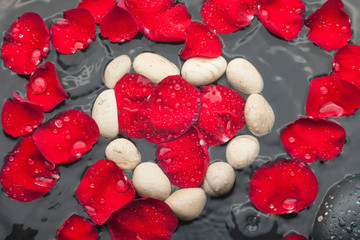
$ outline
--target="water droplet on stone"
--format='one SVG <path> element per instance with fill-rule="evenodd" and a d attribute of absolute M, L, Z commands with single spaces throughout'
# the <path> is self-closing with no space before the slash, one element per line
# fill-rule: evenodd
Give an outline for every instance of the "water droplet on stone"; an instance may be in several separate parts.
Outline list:
<path fill-rule="evenodd" d="M 123 180 L 119 180 L 116 184 L 115 188 L 117 189 L 115 190 L 121 193 L 126 192 L 128 188 L 128 183 Z"/>
<path fill-rule="evenodd" d="M 282 203 L 282 208 L 286 210 L 292 210 L 296 208 L 298 204 L 298 200 L 294 198 L 286 198 Z"/>

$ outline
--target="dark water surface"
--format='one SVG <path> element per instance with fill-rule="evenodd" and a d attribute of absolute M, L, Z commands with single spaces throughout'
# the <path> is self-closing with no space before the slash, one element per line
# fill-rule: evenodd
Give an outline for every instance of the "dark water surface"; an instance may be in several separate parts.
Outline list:
<path fill-rule="evenodd" d="M 260 155 L 253 165 L 236 172 L 236 181 L 234 189 L 227 195 L 221 198 L 209 198 L 202 214 L 194 222 L 181 222 L 172 240 L 184 240 L 279 239 L 291 232 L 297 232 L 309 237 L 318 208 L 328 189 L 349 174 L 360 172 L 359 156 L 360 152 L 360 120 L 359 111 L 349 117 L 334 119 L 344 127 L 347 133 L 347 140 L 342 153 L 330 162 L 309 164 L 319 180 L 319 194 L 314 204 L 297 214 L 283 216 L 269 215 L 259 212 L 248 202 L 247 187 L 251 176 L 257 167 L 267 161 L 282 157 L 289 157 L 282 146 L 279 135 L 283 127 L 305 114 L 304 107 L 310 80 L 315 77 L 328 74 L 332 71 L 332 59 L 335 52 L 326 52 L 313 44 L 307 39 L 305 27 L 295 40 L 287 42 L 272 35 L 255 18 L 250 25 L 244 29 L 228 35 L 220 35 L 223 42 L 223 56 L 229 61 L 236 57 L 244 57 L 254 64 L 263 76 L 265 84 L 263 94 L 273 107 L 276 117 L 275 125 L 271 133 L 259 139 L 261 146 Z M 44 197 L 29 203 L 23 203 L 11 199 L 4 192 L 0 191 L 0 239 L 35 239 L 39 240 L 54 239 L 58 228 L 72 213 L 87 216 L 75 197 L 75 190 L 87 167 L 105 156 L 104 151 L 106 146 L 111 140 L 100 137 L 98 142 L 92 150 L 75 163 L 60 166 L 60 179 L 54 188 Z M 99 36 L 98 26 L 96 40 L 83 52 L 79 52 L 74 55 L 63 55 L 56 52 L 52 46 L 46 61 L 54 61 L 60 80 L 71 98 L 46 115 L 47 120 L 60 111 L 76 107 L 90 113 L 92 105 L 97 95 L 105 89 L 102 79 L 104 68 L 109 61 L 118 55 L 127 54 L 132 58 L 145 51 L 153 51 L 168 58 L 180 68 L 183 63 L 177 56 L 184 44 L 158 44 L 143 37 L 121 44 L 113 44 Z M 13 21 L 27 11 L 38 12 L 44 19 L 49 27 L 55 19 L 62 18 L 62 11 L 76 7 L 79 1 L 71 0 L 0 0 L 0 30 L 3 37 Z M 6 99 L 11 98 L 14 91 L 25 97 L 27 79 L 12 72 L 1 62 L 0 79 L 1 108 Z M 344 0 L 345 8 L 352 21 L 353 35 L 350 43 L 360 44 L 360 0 Z M 155 161 L 155 146 L 143 140 L 134 140 L 145 161 Z M 0 155 L 5 156 L 18 141 L 2 133 L 0 137 Z M 185 3 L 194 20 L 200 20 L 200 8 L 201 0 L 186 0 Z M 225 161 L 225 146 L 210 147 L 211 161 Z M 325 0 L 306 0 L 306 17 L 322 5 Z M 99 228 L 101 239 L 110 239 L 106 225 Z M 225 85 L 229 85 L 224 75 L 218 82 Z M 245 127 L 239 134 L 249 132 Z"/>

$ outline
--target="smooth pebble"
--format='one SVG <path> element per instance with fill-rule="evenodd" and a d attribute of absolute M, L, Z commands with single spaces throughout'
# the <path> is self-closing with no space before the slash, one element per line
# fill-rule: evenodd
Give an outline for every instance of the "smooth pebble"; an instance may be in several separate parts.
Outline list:
<path fill-rule="evenodd" d="M 226 60 L 222 56 L 218 56 L 220 57 L 214 58 L 194 57 L 186 60 L 182 67 L 181 72 L 182 77 L 188 82 L 194 86 L 201 86 L 206 85 L 212 83 L 220 78 L 225 72 L 227 64 Z"/>
<path fill-rule="evenodd" d="M 202 187 L 207 194 L 211 196 L 216 197 L 221 196 L 226 194 L 233 188 L 235 181 L 235 174 L 234 170 L 230 164 L 223 162 L 216 162 L 211 164 L 210 164 L 207 170 L 204 180 L 202 184 Z"/>
<path fill-rule="evenodd" d="M 125 55 L 122 55 L 117 57 L 110 62 L 105 69 L 104 74 L 104 84 L 109 88 L 114 88 L 118 80 L 122 78 L 125 74 L 129 72 L 131 68 L 131 60 L 129 56 Z"/>
<path fill-rule="evenodd" d="M 178 67 L 167 59 L 155 53 L 146 52 L 141 54 L 140 54 L 135 58 L 133 63 L 133 67 L 136 73 L 140 74 L 146 77 L 155 83 L 158 83 L 166 77 L 172 75 L 179 75 L 180 73 Z"/>
<path fill-rule="evenodd" d="M 206 195 L 203 189 L 199 188 L 185 188 L 176 191 L 169 196 L 165 201 L 170 207 L 180 220 L 189 221 L 195 219 L 202 211 L 205 206 L 206 202 Z"/>
<path fill-rule="evenodd" d="M 132 181 L 133 181 L 133 185 L 138 195 L 145 198 L 148 197 L 155 198 L 160 200 L 164 200 L 170 195 L 171 191 L 171 185 L 169 180 L 167 176 L 163 172 L 157 164 L 150 162 L 145 162 L 138 165 L 133 172 L 133 176 Z"/>
<path fill-rule="evenodd" d="M 255 67 L 255 66 L 245 59 L 241 58 L 236 58 L 229 62 L 226 71 L 226 75 L 229 83 L 236 89 L 246 94 L 250 94 L 259 93 L 263 90 L 264 84 L 263 79 L 261 75 Z"/>
<path fill-rule="evenodd" d="M 130 141 L 124 138 L 118 138 L 109 143 L 105 150 L 105 154 L 107 159 L 114 161 L 119 167 L 125 170 L 133 170 L 141 161 L 141 155 L 140 153 L 134 144 Z"/>
<path fill-rule="evenodd" d="M 263 96 L 259 94 L 251 94 L 247 99 L 244 112 L 245 116 L 246 123 L 248 128 L 254 135 L 259 136 L 263 136 L 269 133 L 274 125 L 275 117 L 274 113 L 272 108 Z"/>
<path fill-rule="evenodd" d="M 229 164 L 236 169 L 240 169 L 245 167 L 251 164 L 257 157 L 259 153 L 260 149 L 260 145 L 257 139 L 254 137 L 250 135 L 242 135 L 234 138 L 227 144 L 226 151 L 226 158 Z"/>
<path fill-rule="evenodd" d="M 92 111 L 92 117 L 95 121 L 99 127 L 100 135 L 106 138 L 112 138 L 118 135 L 119 131 L 118 122 L 117 106 L 116 102 L 115 93 L 113 89 L 108 89 L 99 94 L 94 103 Z"/>

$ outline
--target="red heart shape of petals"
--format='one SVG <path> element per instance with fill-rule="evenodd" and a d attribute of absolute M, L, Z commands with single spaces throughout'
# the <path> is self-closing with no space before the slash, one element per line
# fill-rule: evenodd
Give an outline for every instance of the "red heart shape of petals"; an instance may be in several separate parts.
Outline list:
<path fill-rule="evenodd" d="M 306 114 L 315 118 L 329 118 L 335 116 L 335 117 L 346 116 L 350 115 L 354 113 L 356 109 L 360 107 L 360 90 L 354 85 L 346 81 L 341 80 L 336 74 L 332 74 L 327 76 L 315 78 L 316 79 L 311 80 L 306 104 Z"/>
<path fill-rule="evenodd" d="M 83 8 L 88 10 L 93 17 L 95 22 L 95 23 L 100 24 L 102 20 L 108 13 L 116 4 L 116 0 L 81 0 L 83 1 L 78 4 L 77 8 Z"/>
<path fill-rule="evenodd" d="M 338 75 L 341 79 L 349 82 L 353 84 L 359 88 L 360 90 L 360 45 L 355 45 L 349 44 L 337 51 L 334 57 L 333 62 L 333 67 L 336 75 Z"/>
<path fill-rule="evenodd" d="M 307 238 L 302 235 L 298 234 L 291 234 L 293 235 L 289 235 L 282 239 L 283 240 L 308 240 Z"/>
<path fill-rule="evenodd" d="M 19 201 L 26 202 L 32 201 L 42 197 L 54 186 L 59 178 L 59 174 L 58 167 L 54 164 L 46 160 L 35 145 L 31 135 L 27 135 L 20 139 L 16 145 L 6 157 L 0 173 L 0 181 L 5 192 L 12 198 Z"/>
<path fill-rule="evenodd" d="M 126 6 L 129 11 L 135 18 L 139 26 L 140 30 L 145 36 L 151 40 L 161 42 L 176 42 L 185 40 L 186 37 L 185 32 L 191 22 L 191 18 L 185 6 L 180 3 L 176 4 L 171 0 L 150 1 L 134 0 L 126 0 Z"/>
<path fill-rule="evenodd" d="M 126 10 L 118 6 L 114 6 L 109 13 L 105 16 L 101 22 L 100 27 L 100 31 L 103 37 L 108 37 L 111 42 L 118 42 L 122 43 L 126 40 L 130 40 L 134 38 L 134 36 L 138 33 L 139 29 L 135 20 L 131 14 Z"/>
<path fill-rule="evenodd" d="M 350 19 L 348 15 L 344 10 L 344 3 L 340 0 L 328 0 L 324 4 L 305 20 L 305 24 L 308 28 L 308 36 L 311 41 L 319 46 L 324 49 L 329 51 L 341 48 L 345 46 L 349 41 L 351 37 L 352 33 Z"/>
<path fill-rule="evenodd" d="M 88 152 L 97 141 L 99 134 L 99 129 L 95 121 L 88 115 L 84 112 L 76 109 L 69 109 L 58 114 L 48 121 L 40 126 L 33 135 L 34 142 L 39 149 L 41 153 L 45 156 L 47 160 L 57 164 L 70 163 L 79 159 L 84 153 Z"/>
<path fill-rule="evenodd" d="M 133 200 L 135 196 L 135 191 L 130 180 L 128 180 L 122 169 L 116 165 L 116 163 L 110 160 L 102 159 L 90 166 L 83 177 L 76 191 L 77 198 L 93 222 L 98 225 L 101 225 L 105 223 L 113 213 Z"/>
<path fill-rule="evenodd" d="M 137 119 L 139 110 L 144 102 L 148 97 L 152 91 L 155 86 L 150 80 L 143 76 L 135 73 L 128 73 L 123 76 L 117 83 L 114 88 L 117 105 L 118 112 L 119 132 L 124 136 L 135 138 L 142 138 L 141 127 Z"/>
<path fill-rule="evenodd" d="M 279 37 L 289 41 L 297 37 L 303 26 L 304 19 L 305 5 L 301 0 L 258 0 L 257 15 L 261 22 L 268 31 Z"/>
<path fill-rule="evenodd" d="M 141 131 L 146 140 L 155 144 L 171 140 L 178 137 L 188 130 L 197 120 L 200 109 L 201 100 L 200 99 L 200 91 L 195 87 L 191 85 L 180 76 L 178 75 L 173 75 L 165 78 L 155 87 L 149 97 L 144 102 L 138 113 L 138 120 L 141 127 Z"/>
<path fill-rule="evenodd" d="M 51 26 L 50 31 L 51 41 L 56 50 L 64 54 L 74 54 L 78 50 L 83 50 L 90 45 L 90 44 L 95 38 L 95 33 L 96 31 L 94 19 L 88 10 L 83 8 L 78 8 L 69 10 L 63 12 L 63 16 L 64 18 L 57 21 Z"/>
<path fill-rule="evenodd" d="M 44 118 L 43 109 L 42 107 L 38 105 L 28 101 L 22 98 L 16 93 L 14 93 L 14 98 L 8 100 L 4 103 L 3 108 L 1 114 L 1 123 L 3 128 L 6 133 L 14 137 L 22 136 L 29 133 L 33 132 L 41 123 Z"/>
<path fill-rule="evenodd" d="M 169 206 L 163 201 L 151 198 L 147 198 L 143 199 L 138 199 L 133 201 L 113 214 L 107 223 L 112 240 L 132 240 L 136 239 L 149 240 L 169 240 L 176 228 L 178 223 L 178 219 Z"/>
<path fill-rule="evenodd" d="M 31 101 L 38 104 L 43 107 L 44 111 L 49 111 L 53 109 L 56 105 L 65 100 L 68 99 L 68 95 L 63 88 L 59 80 L 54 64 L 50 62 L 46 62 L 44 67 L 39 67 L 34 71 L 30 77 L 30 81 L 26 84 L 27 92 L 27 98 Z"/>
<path fill-rule="evenodd" d="M 289 160 L 285 159 L 278 159 L 280 160 L 271 161 L 264 164 L 258 168 L 251 178 L 248 191 L 249 191 L 249 198 L 254 206 L 261 211 L 272 214 L 277 214 L 296 213 L 309 206 L 314 202 L 318 192 L 318 182 L 316 176 L 309 167 L 299 160 L 293 159 Z"/>
<path fill-rule="evenodd" d="M 342 150 L 346 137 L 346 132 L 341 126 L 334 122 L 323 119 L 314 119 L 310 117 L 300 118 L 285 127 L 285 128 L 281 133 L 280 137 L 286 151 L 293 157 L 305 162 L 312 162 L 320 160 L 329 160 L 339 155 Z"/>
<path fill-rule="evenodd" d="M 202 105 L 197 123 L 195 125 L 203 135 L 207 145 L 217 145 L 225 143 L 230 139 L 235 136 L 236 132 L 240 130 L 245 124 L 244 109 L 246 101 L 237 91 L 223 85 L 209 85 L 201 88 L 201 101 Z"/>
<path fill-rule="evenodd" d="M 87 219 L 81 216 L 74 214 L 73 214 L 66 220 L 64 222 L 57 232 L 57 235 L 56 240 L 77 240 L 81 239 L 92 240 L 97 240 L 99 239 L 99 235 L 96 229 L 92 223 Z"/>
<path fill-rule="evenodd" d="M 201 23 L 196 22 L 192 22 L 188 28 L 187 33 L 185 44 L 180 54 L 180 57 L 185 60 L 192 57 L 204 57 L 215 58 L 220 56 L 222 52 L 222 45 L 221 41 L 219 37 L 216 33 L 212 31 L 205 25 Z"/>
<path fill-rule="evenodd" d="M 26 75 L 31 74 L 40 63 L 42 59 L 46 57 L 49 51 L 50 41 L 49 30 L 41 16 L 32 12 L 26 12 L 18 19 L 13 23 L 11 25 L 5 36 L 5 40 L 1 48 L 1 57 L 9 68 L 13 71 L 19 74 L 24 74 Z"/>
<path fill-rule="evenodd" d="M 208 166 L 210 159 L 207 146 L 200 132 L 194 127 L 192 127 L 182 136 L 174 140 L 159 144 L 156 151 L 157 162 L 164 172 L 169 178 L 172 184 L 183 188 L 198 187 L 202 182 Z"/>
<path fill-rule="evenodd" d="M 206 25 L 211 29 L 217 32 L 217 33 L 226 34 L 236 31 L 244 27 L 249 25 L 254 17 L 256 11 L 255 8 L 255 0 L 247 0 L 243 1 L 237 0 L 229 0 L 225 1 L 219 0 L 203 0 L 201 10 L 200 12 L 203 20 Z"/>

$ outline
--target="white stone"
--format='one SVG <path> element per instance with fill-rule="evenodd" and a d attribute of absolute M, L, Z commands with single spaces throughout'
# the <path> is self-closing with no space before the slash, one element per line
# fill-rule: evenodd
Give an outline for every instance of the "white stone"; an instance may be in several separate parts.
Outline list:
<path fill-rule="evenodd" d="M 92 111 L 92 117 L 95 121 L 99 127 L 100 135 L 106 138 L 112 138 L 118 135 L 119 131 L 118 122 L 117 106 L 116 102 L 115 93 L 113 89 L 107 89 L 98 95 L 94 103 Z"/>
<path fill-rule="evenodd" d="M 180 73 L 178 67 L 167 59 L 155 53 L 146 52 L 141 54 L 140 54 L 135 58 L 133 63 L 133 67 L 136 73 L 140 74 L 146 77 L 155 83 L 158 83 L 166 77 L 172 75 L 179 75 Z"/>
<path fill-rule="evenodd" d="M 226 194 L 233 188 L 235 181 L 235 174 L 234 170 L 230 164 L 223 162 L 216 162 L 211 164 L 210 164 L 207 170 L 204 180 L 202 184 L 202 187 L 207 194 L 211 196 L 216 197 L 221 196 Z"/>
<path fill-rule="evenodd" d="M 170 207 L 180 220 L 189 221 L 195 219 L 202 211 L 205 206 L 206 202 L 206 195 L 203 189 L 199 188 L 185 188 L 176 191 L 169 196 L 165 201 Z"/>
<path fill-rule="evenodd" d="M 134 188 L 139 196 L 144 197 L 148 197 L 155 198 L 160 200 L 164 200 L 170 195 L 171 191 L 171 185 L 169 180 L 167 176 L 163 172 L 158 165 L 152 162 L 143 162 L 136 167 L 133 173 L 133 177 L 132 179 Z"/>
<path fill-rule="evenodd" d="M 109 143 L 105 150 L 106 159 L 114 161 L 119 167 L 125 170 L 133 170 L 141 161 L 141 155 L 140 153 L 134 144 L 130 141 L 124 138 L 118 138 Z"/>
<path fill-rule="evenodd" d="M 264 84 L 263 79 L 261 75 L 255 67 L 255 66 L 245 59 L 241 58 L 236 58 L 229 62 L 226 71 L 226 75 L 229 82 L 234 88 L 244 93 L 249 94 L 260 93 L 263 89 Z"/>
<path fill-rule="evenodd" d="M 131 68 L 131 60 L 129 56 L 125 55 L 122 55 L 117 57 L 110 62 L 105 69 L 104 74 L 104 81 L 105 85 L 109 88 L 114 88 L 118 80 L 122 78 L 125 74 L 129 72 Z"/>
<path fill-rule="evenodd" d="M 259 94 L 251 94 L 248 98 L 245 107 L 244 113 L 247 126 L 252 133 L 257 136 L 263 136 L 269 133 L 274 125 L 275 117 L 274 113 L 272 108 L 263 96 Z"/>
<path fill-rule="evenodd" d="M 257 157 L 259 153 L 260 149 L 260 145 L 257 139 L 254 137 L 250 135 L 241 135 L 234 138 L 227 144 L 226 151 L 226 158 L 229 164 L 236 169 L 240 169 L 245 167 L 251 164 Z"/>
<path fill-rule="evenodd" d="M 218 56 L 220 57 L 214 58 L 194 57 L 186 60 L 182 67 L 181 72 L 182 77 L 188 82 L 194 86 L 201 86 L 210 84 L 219 79 L 225 72 L 227 64 L 226 60 L 222 56 Z"/>

